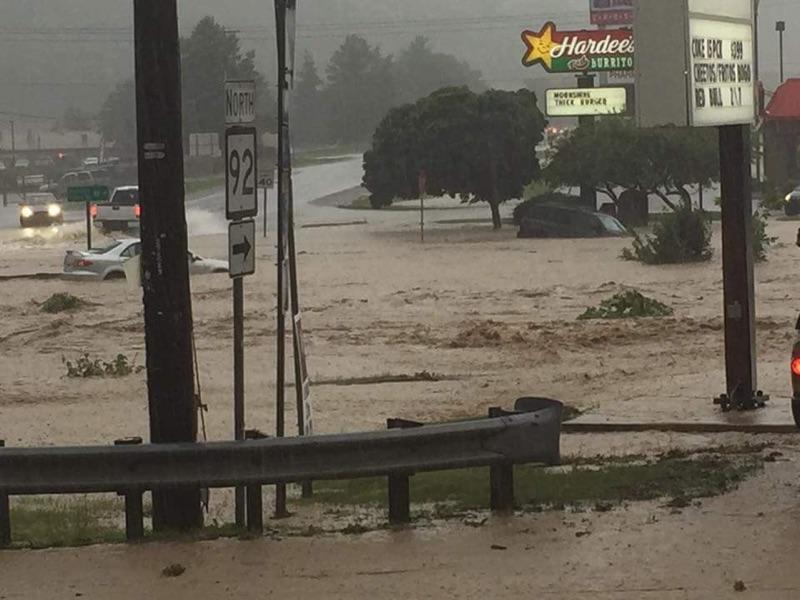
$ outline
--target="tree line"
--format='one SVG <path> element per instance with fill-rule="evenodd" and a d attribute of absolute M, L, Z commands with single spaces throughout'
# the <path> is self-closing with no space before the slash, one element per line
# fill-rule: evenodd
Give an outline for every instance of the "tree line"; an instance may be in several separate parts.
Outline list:
<path fill-rule="evenodd" d="M 313 56 L 306 52 L 296 70 L 292 99 L 293 141 L 300 146 L 343 144 L 357 146 L 367 144 L 374 129 L 390 108 L 423 97 L 442 87 L 465 86 L 477 91 L 485 89 L 481 73 L 455 57 L 434 51 L 426 38 L 418 37 L 396 56 L 388 54 L 359 35 L 348 35 L 327 63 L 321 76 Z M 226 79 L 254 79 L 257 83 L 259 131 L 276 132 L 276 104 L 274 87 L 256 67 L 254 51 L 245 51 L 236 32 L 228 31 L 211 17 L 205 17 L 198 22 L 189 36 L 181 39 L 183 114 L 183 125 L 186 138 L 191 133 L 223 132 L 224 97 L 223 84 Z M 106 99 L 98 116 L 98 127 L 106 139 L 116 141 L 120 149 L 136 150 L 135 84 L 132 79 L 119 83 Z"/>

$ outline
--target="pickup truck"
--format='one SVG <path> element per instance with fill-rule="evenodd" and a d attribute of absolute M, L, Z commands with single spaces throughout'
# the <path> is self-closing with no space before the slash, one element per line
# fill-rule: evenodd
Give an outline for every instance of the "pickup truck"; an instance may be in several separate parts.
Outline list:
<path fill-rule="evenodd" d="M 138 228 L 141 213 L 139 201 L 138 186 L 117 187 L 112 194 L 109 202 L 91 205 L 91 213 L 95 226 L 100 228 L 104 231 L 111 231 L 116 230 L 123 231 Z"/>
<path fill-rule="evenodd" d="M 39 188 L 39 192 L 47 192 L 55 194 L 57 197 L 62 199 L 66 197 L 68 188 L 74 186 L 90 186 L 96 183 L 94 176 L 89 171 L 79 171 L 75 172 L 69 172 L 65 174 L 56 182 L 44 185 Z"/>

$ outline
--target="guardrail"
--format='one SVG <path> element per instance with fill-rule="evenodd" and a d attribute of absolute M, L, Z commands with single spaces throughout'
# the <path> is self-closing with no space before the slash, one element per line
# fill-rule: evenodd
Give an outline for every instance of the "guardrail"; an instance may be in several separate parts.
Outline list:
<path fill-rule="evenodd" d="M 514 411 L 490 410 L 490 418 L 486 419 L 365 433 L 315 436 L 311 438 L 277 438 L 197 444 L 166 444 L 0 449 L 0 546 L 10 544 L 10 518 L 7 497 L 19 495 L 117 492 L 126 495 L 126 531 L 130 540 L 143 536 L 141 498 L 144 491 L 186 487 L 222 487 L 249 486 L 248 497 L 260 505 L 261 485 L 319 480 L 350 479 L 372 476 L 404 477 L 417 472 L 447 470 L 479 466 L 491 466 L 491 506 L 493 510 L 510 510 L 513 506 L 513 465 L 525 463 L 557 464 L 560 459 L 559 445 L 562 405 L 557 401 L 527 398 L 518 400 Z M 262 530 L 261 509 L 248 511 L 248 528 L 255 531 Z M 407 510 L 390 510 L 390 521 L 397 522 L 407 521 Z M 398 504 L 396 495 L 390 506 Z"/>

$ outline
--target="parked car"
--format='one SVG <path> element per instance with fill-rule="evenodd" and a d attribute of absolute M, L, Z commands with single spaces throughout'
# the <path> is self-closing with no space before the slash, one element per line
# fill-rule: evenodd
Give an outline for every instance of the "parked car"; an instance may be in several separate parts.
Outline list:
<path fill-rule="evenodd" d="M 27 195 L 24 199 L 19 202 L 19 222 L 21 227 L 49 226 L 56 224 L 63 224 L 64 217 L 62 205 L 54 195 L 49 193 L 35 193 Z"/>
<path fill-rule="evenodd" d="M 139 239 L 129 238 L 115 241 L 103 247 L 85 251 L 71 250 L 66 252 L 63 268 L 63 273 L 65 277 L 73 279 L 92 280 L 109 280 L 125 278 L 125 262 L 141 254 L 141 243 Z M 228 261 L 204 258 L 189 251 L 190 274 L 228 273 Z"/>
<path fill-rule="evenodd" d="M 30 162 L 28 159 L 20 158 L 21 159 L 17 159 L 14 165 L 15 169 L 28 169 L 30 166 Z"/>
<path fill-rule="evenodd" d="M 800 185 L 787 195 L 784 200 L 784 211 L 787 216 L 793 216 L 800 215 Z"/>
<path fill-rule="evenodd" d="M 112 194 L 109 202 L 96 204 L 91 207 L 91 212 L 95 225 L 105 231 L 126 231 L 138 227 L 141 214 L 141 210 L 139 202 L 139 192 L 137 186 L 117 187 Z"/>
<path fill-rule="evenodd" d="M 539 206 L 530 206 L 520 220 L 519 238 L 577 238 L 600 237 L 618 237 L 628 235 L 628 231 L 621 222 L 614 217 L 606 214 L 575 208 L 547 204 Z"/>
<path fill-rule="evenodd" d="M 82 164 L 85 167 L 91 167 L 98 166 L 100 161 L 98 157 L 88 157 L 83 159 Z"/>

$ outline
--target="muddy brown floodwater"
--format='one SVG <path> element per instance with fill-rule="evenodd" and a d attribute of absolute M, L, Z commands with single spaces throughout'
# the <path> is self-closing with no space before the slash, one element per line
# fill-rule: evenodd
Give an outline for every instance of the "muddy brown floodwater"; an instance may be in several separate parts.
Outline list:
<path fill-rule="evenodd" d="M 400 211 L 382 213 L 342 211 L 338 219 L 350 226 L 298 229 L 300 287 L 312 379 L 325 382 L 314 387 L 315 425 L 320 434 L 382 428 L 389 416 L 429 421 L 484 414 L 488 406 L 510 406 L 519 395 L 546 395 L 597 415 L 642 420 L 705 420 L 716 413 L 710 401 L 724 389 L 721 261 L 718 225 L 714 229 L 715 259 L 700 265 L 651 267 L 618 260 L 627 240 L 517 240 L 511 227 L 495 234 L 484 224 L 436 224 L 487 217 L 487 208 L 426 210 L 429 225 L 424 246 L 417 241 L 417 214 Z M 739 579 L 747 586 L 741 597 L 800 598 L 797 450 L 793 435 L 774 439 L 785 456 L 732 493 L 674 513 L 656 503 L 638 503 L 604 514 L 551 512 L 490 521 L 476 529 L 449 522 L 403 532 L 181 544 L 176 543 L 63 550 L 0 552 L 0 598 L 205 598 L 299 594 L 324 598 L 519 598 L 728 598 Z M 69 379 L 62 361 L 87 353 L 107 360 L 120 352 L 142 364 L 144 347 L 140 294 L 122 282 L 101 283 L 15 280 L 0 282 L 0 436 L 9 446 L 110 443 L 117 437 L 148 434 L 144 373 L 116 379 Z M 788 420 L 788 361 L 798 303 L 796 222 L 772 220 L 768 229 L 780 242 L 757 272 L 759 386 L 772 395 L 775 418 Z M 232 434 L 232 339 L 230 281 L 213 274 L 192 279 L 198 352 L 209 439 L 229 439 Z M 257 275 L 246 281 L 247 426 L 272 431 L 274 414 L 274 246 L 261 243 Z M 565 436 L 564 451 L 620 454 L 718 443 L 713 436 L 642 434 L 631 436 Z M 0 239 L 0 276 L 59 269 L 65 249 L 81 243 L 72 239 Z M 673 307 L 672 317 L 623 322 L 575 321 L 578 314 L 628 285 Z M 92 303 L 79 311 L 44 315 L 36 304 L 63 290 Z M 194 236 L 191 247 L 202 255 L 225 256 L 223 235 Z M 439 375 L 438 381 L 363 384 L 359 379 L 424 372 Z M 183 563 L 187 572 L 176 578 L 161 577 L 161 569 L 172 563 Z M 227 501 L 211 508 L 223 519 L 231 512 Z"/>

